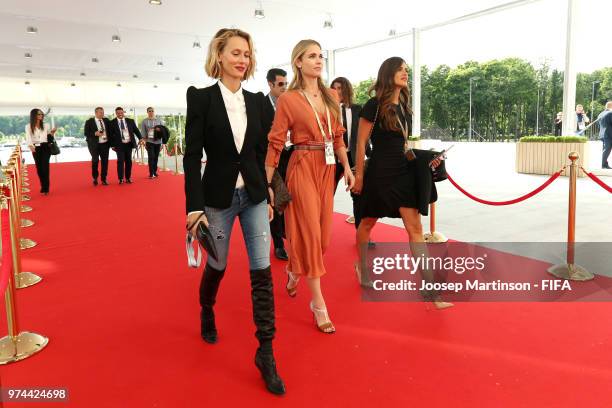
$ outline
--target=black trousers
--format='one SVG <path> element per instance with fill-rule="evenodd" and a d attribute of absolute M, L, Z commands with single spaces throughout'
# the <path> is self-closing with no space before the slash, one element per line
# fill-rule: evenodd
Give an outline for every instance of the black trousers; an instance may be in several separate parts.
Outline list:
<path fill-rule="evenodd" d="M 158 165 L 158 160 L 161 147 L 161 144 L 156 144 L 147 142 L 146 147 L 148 158 L 149 174 L 150 176 L 157 175 Z"/>
<path fill-rule="evenodd" d="M 109 141 L 105 143 L 93 143 L 87 146 L 92 157 L 92 178 L 97 179 L 99 175 L 98 168 L 98 164 L 101 159 L 101 179 L 106 181 L 107 177 L 108 169 L 108 163 L 110 146 Z"/>
<path fill-rule="evenodd" d="M 353 215 L 355 219 L 355 228 L 357 229 L 361 220 L 360 209 L 361 196 L 351 193 L 351 197 L 353 202 Z M 335 187 L 334 191 L 336 191 L 339 183 L 343 176 L 344 170 L 340 162 L 336 162 L 335 183 Z M 350 152 L 347 152 L 348 161 L 351 168 L 355 165 L 353 162 Z"/>
<path fill-rule="evenodd" d="M 608 159 L 612 150 L 612 137 L 604 137 L 603 142 L 602 166 L 602 168 L 608 167 Z"/>
<path fill-rule="evenodd" d="M 50 176 L 50 149 L 48 143 L 41 143 L 40 146 L 36 146 L 33 155 L 36 167 L 38 177 L 40 181 L 41 187 L 41 192 L 49 192 Z"/>
<path fill-rule="evenodd" d="M 132 161 L 132 151 L 133 147 L 131 143 L 121 143 L 119 147 L 116 148 L 117 160 L 117 172 L 119 180 L 123 180 L 125 175 L 125 179 L 131 179 Z"/>

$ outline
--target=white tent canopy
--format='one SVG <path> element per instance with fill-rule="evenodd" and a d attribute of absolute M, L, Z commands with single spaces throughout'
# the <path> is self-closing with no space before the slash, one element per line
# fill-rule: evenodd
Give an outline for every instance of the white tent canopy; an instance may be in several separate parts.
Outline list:
<path fill-rule="evenodd" d="M 424 32 L 421 36 L 421 63 L 433 66 L 443 63 L 453 65 L 471 59 L 487 59 L 515 55 L 534 60 L 548 55 L 559 68 L 564 68 L 567 3 L 556 0 L 525 1 L 483 0 L 460 2 L 444 0 L 416 1 L 314 0 L 307 3 L 298 0 L 256 1 L 227 0 L 221 3 L 204 0 L 164 0 L 161 6 L 150 5 L 148 0 L 132 0 L 111 8 L 108 3 L 85 0 L 57 0 L 43 4 L 30 0 L 3 0 L 0 5 L 0 113 L 33 106 L 51 106 L 65 110 L 88 109 L 98 105 L 107 107 L 122 105 L 141 109 L 150 105 L 166 111 L 185 110 L 185 90 L 189 85 L 202 86 L 212 83 L 202 70 L 208 42 L 216 30 L 222 27 L 240 27 L 254 36 L 258 62 L 256 77 L 244 85 L 249 90 L 266 90 L 265 73 L 271 67 L 279 66 L 286 69 L 292 47 L 301 38 L 315 38 L 329 51 L 338 50 L 330 74 L 344 75 L 355 81 L 371 77 L 382 60 L 391 55 L 400 55 L 412 62 L 412 39 L 400 34 L 412 32 L 412 27 L 426 27 L 461 16 L 499 7 L 506 11 L 488 14 L 441 29 Z M 610 15 L 612 7 L 606 0 L 579 0 L 580 5 L 601 6 L 603 15 Z M 384 40 L 375 46 L 350 48 L 373 40 Z M 265 19 L 255 19 L 253 13 L 258 8 L 264 9 Z M 592 60 L 579 55 L 578 67 Z M 612 57 L 601 56 L 611 61 L 599 61 L 600 66 L 611 65 Z M 324 29 L 324 20 L 331 20 L 334 28 Z M 28 34 L 27 27 L 36 27 L 38 34 Z M 399 34 L 395 39 L 387 36 L 392 29 Z M 594 26 L 589 26 L 589 36 L 597 35 Z M 121 38 L 120 43 L 110 40 L 115 35 Z M 193 42 L 199 42 L 202 48 L 193 48 Z"/>

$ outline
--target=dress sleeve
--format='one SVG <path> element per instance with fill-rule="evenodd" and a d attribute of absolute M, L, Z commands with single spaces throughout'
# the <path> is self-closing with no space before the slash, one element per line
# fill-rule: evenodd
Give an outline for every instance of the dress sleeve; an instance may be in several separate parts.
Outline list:
<path fill-rule="evenodd" d="M 366 103 L 361 110 L 359 116 L 362 118 L 366 119 L 368 121 L 373 123 L 375 121 L 376 113 L 378 108 L 378 104 L 376 98 L 370 98 Z"/>
<path fill-rule="evenodd" d="M 268 135 L 268 146 L 265 165 L 277 168 L 281 153 L 284 147 L 287 136 L 287 131 L 291 128 L 293 121 L 293 117 L 289 107 L 287 97 L 289 96 L 286 92 L 278 98 L 275 116 L 272 125 L 272 127 Z"/>

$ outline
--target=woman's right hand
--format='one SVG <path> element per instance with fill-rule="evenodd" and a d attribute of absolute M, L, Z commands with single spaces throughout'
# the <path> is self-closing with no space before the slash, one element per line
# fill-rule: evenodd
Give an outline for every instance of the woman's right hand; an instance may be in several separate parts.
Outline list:
<path fill-rule="evenodd" d="M 272 188 L 273 187 L 268 187 L 268 192 L 270 199 L 270 204 L 273 208 L 274 206 L 274 192 Z"/>
<path fill-rule="evenodd" d="M 35 147 L 34 145 L 30 145 L 28 146 L 31 152 L 34 153 L 35 151 Z"/>
<path fill-rule="evenodd" d="M 202 212 L 195 212 L 191 214 L 187 215 L 186 225 L 188 227 L 192 225 L 193 225 L 190 231 L 193 236 L 195 237 L 198 224 L 199 224 L 198 220 L 204 222 L 207 228 L 209 225 L 206 215 Z"/>
<path fill-rule="evenodd" d="M 355 180 L 353 188 L 352 187 L 351 192 L 358 195 L 362 193 L 361 192 L 363 187 L 363 176 L 360 176 L 358 173 L 355 177 Z"/>

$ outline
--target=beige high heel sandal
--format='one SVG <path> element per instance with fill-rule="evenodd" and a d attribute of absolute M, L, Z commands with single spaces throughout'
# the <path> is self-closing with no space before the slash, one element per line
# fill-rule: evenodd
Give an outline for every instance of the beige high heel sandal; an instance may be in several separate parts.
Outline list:
<path fill-rule="evenodd" d="M 326 334 L 332 334 L 336 331 L 335 327 L 328 316 L 327 309 L 321 309 L 314 307 L 312 300 L 310 303 L 310 310 L 312 311 L 313 315 L 314 322 L 319 331 Z M 325 318 L 325 323 L 319 324 L 318 323 L 316 315 L 318 313 L 323 314 Z"/>
<path fill-rule="evenodd" d="M 287 281 L 286 288 L 287 292 L 290 297 L 295 297 L 297 293 L 297 286 L 299 282 L 299 276 L 298 274 L 296 279 L 295 275 L 286 268 L 287 277 Z"/>

